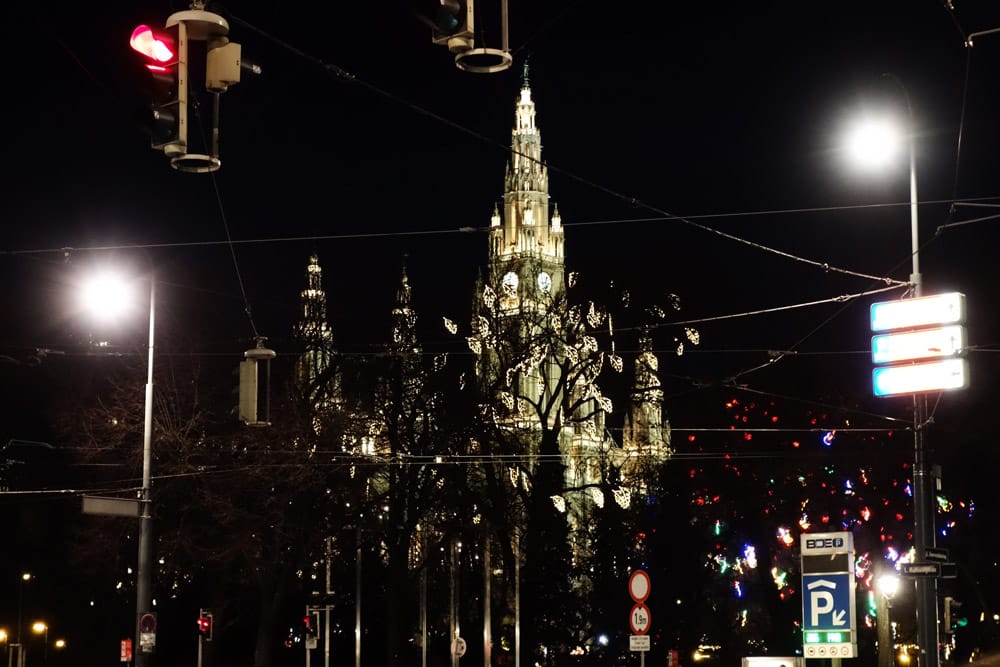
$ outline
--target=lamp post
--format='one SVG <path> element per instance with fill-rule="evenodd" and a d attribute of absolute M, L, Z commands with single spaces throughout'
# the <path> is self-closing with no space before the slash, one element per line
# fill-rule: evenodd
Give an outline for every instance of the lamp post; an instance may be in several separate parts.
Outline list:
<path fill-rule="evenodd" d="M 43 635 L 43 664 L 47 665 L 48 634 L 49 626 L 43 621 L 35 621 L 32 626 L 32 632 L 36 634 Z"/>
<path fill-rule="evenodd" d="M 22 572 L 19 578 L 18 589 L 18 608 L 17 625 L 15 631 L 16 640 L 14 644 L 10 645 L 10 653 L 8 659 L 9 664 L 13 655 L 12 650 L 13 646 L 17 646 L 18 652 L 18 659 L 16 667 L 23 667 L 24 661 L 24 650 L 21 637 L 21 630 L 23 623 L 23 609 L 24 585 L 33 579 L 33 575 L 29 572 Z"/>
<path fill-rule="evenodd" d="M 151 576 L 152 559 L 151 472 L 153 388 L 154 347 L 156 288 L 155 276 L 151 273 L 149 279 L 149 304 L 147 370 L 147 379 L 145 387 L 143 440 L 142 481 L 139 503 L 139 531 L 136 590 L 135 638 L 138 649 L 136 656 L 136 667 L 148 667 L 154 645 L 147 646 L 141 641 L 140 620 L 144 615 L 152 611 Z M 109 310 L 119 310 L 125 305 L 124 290 L 120 280 L 109 274 L 100 274 L 86 286 L 84 297 L 90 310 L 107 315 Z"/>
<path fill-rule="evenodd" d="M 913 491 L 914 541 L 916 557 L 919 561 L 925 560 L 927 547 L 933 547 L 935 542 L 930 471 L 927 459 L 926 433 L 927 421 L 927 397 L 922 394 L 913 394 L 914 436 Z M 915 581 L 916 613 L 920 667 L 938 667 L 938 635 L 937 582 L 935 578 L 917 577 Z M 913 297 L 921 297 L 923 292 L 919 261 L 919 231 L 914 116 L 908 92 L 897 77 L 886 74 L 898 87 L 905 101 L 908 121 L 905 131 L 909 162 L 911 263 L 910 283 Z M 868 122 L 857 125 L 852 134 L 850 146 L 855 156 L 875 166 L 882 166 L 890 157 L 891 149 L 901 143 L 898 131 L 889 122 Z"/>
<path fill-rule="evenodd" d="M 887 573 L 880 576 L 877 582 L 877 607 L 878 663 L 878 667 L 892 667 L 894 658 L 891 625 L 891 612 L 893 598 L 898 591 L 899 579 L 894 573 Z"/>

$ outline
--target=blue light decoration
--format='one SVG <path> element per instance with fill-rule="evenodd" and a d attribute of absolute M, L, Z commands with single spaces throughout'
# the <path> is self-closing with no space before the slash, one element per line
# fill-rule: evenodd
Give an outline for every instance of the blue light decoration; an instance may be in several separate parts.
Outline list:
<path fill-rule="evenodd" d="M 821 438 L 822 444 L 827 447 L 830 447 L 834 441 L 836 429 L 824 432 Z"/>

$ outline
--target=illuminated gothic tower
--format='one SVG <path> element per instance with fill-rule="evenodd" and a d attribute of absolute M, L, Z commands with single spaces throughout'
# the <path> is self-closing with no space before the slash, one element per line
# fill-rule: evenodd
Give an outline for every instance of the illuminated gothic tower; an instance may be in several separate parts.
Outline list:
<path fill-rule="evenodd" d="M 532 337 L 531 326 L 547 326 L 546 308 L 564 309 L 565 272 L 564 253 L 564 232 L 557 206 L 552 206 L 551 216 L 547 166 L 542 161 L 541 135 L 536 123 L 536 110 L 525 65 L 522 84 L 515 107 L 511 157 L 506 167 L 503 200 L 503 216 L 495 207 L 491 221 L 488 256 L 490 281 L 497 287 L 501 312 L 510 317 L 521 317 L 526 328 L 521 334 L 526 342 Z M 603 414 L 594 401 L 579 401 L 584 406 L 570 418 L 562 414 L 559 444 L 566 465 L 565 482 L 567 488 L 576 490 L 600 481 L 599 461 L 602 453 L 613 445 L 606 437 Z M 563 384 L 568 378 L 559 378 L 561 363 L 543 363 L 519 374 L 516 394 L 534 403 L 559 404 L 562 397 L 547 395 L 557 387 L 574 395 L 584 392 L 586 388 Z M 548 410 L 549 427 L 555 426 L 561 414 L 558 409 Z M 542 383 L 541 372 L 549 375 Z"/>
<path fill-rule="evenodd" d="M 491 274 L 495 276 L 503 275 L 503 287 L 509 293 L 524 294 L 537 288 L 540 292 L 558 294 L 564 287 L 564 235 L 557 206 L 550 217 L 547 168 L 541 161 L 541 135 L 535 123 L 535 105 L 532 99 L 526 64 L 515 112 L 515 125 L 512 132 L 512 156 L 506 167 L 503 218 L 495 207 L 492 218 L 489 239 L 489 261 Z"/>
<path fill-rule="evenodd" d="M 670 424 L 663 419 L 663 393 L 658 375 L 658 359 L 652 350 L 652 342 L 647 332 L 643 331 L 639 339 L 639 352 L 635 362 L 634 383 L 630 398 L 630 410 L 625 416 L 622 444 L 626 457 L 621 471 L 625 480 L 641 479 L 644 472 L 648 472 L 672 455 L 670 444 L 671 437 Z"/>
<path fill-rule="evenodd" d="M 326 294 L 322 286 L 322 271 L 315 253 L 311 255 L 307 269 L 307 287 L 300 292 L 302 316 L 295 328 L 295 337 L 304 344 L 304 351 L 297 363 L 296 376 L 303 387 L 313 382 L 327 370 L 334 352 L 332 344 L 332 331 L 327 321 L 326 304 Z"/>

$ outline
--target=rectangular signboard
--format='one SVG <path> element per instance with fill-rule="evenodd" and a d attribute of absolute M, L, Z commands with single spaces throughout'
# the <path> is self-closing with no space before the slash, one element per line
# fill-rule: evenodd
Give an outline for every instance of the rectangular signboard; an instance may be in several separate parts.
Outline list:
<path fill-rule="evenodd" d="M 901 574 L 908 576 L 936 577 L 940 575 L 941 571 L 941 564 L 936 562 L 921 562 L 905 563 L 899 564 Z"/>
<path fill-rule="evenodd" d="M 952 358 L 939 361 L 919 364 L 874 368 L 872 377 L 875 396 L 888 396 L 933 391 L 961 389 L 967 387 L 969 382 L 968 363 L 966 359 Z"/>
<path fill-rule="evenodd" d="M 949 554 L 947 549 L 932 547 L 925 547 L 924 552 L 924 557 L 926 561 L 948 562 Z"/>
<path fill-rule="evenodd" d="M 961 323 L 965 321 L 965 297 L 962 293 L 953 292 L 938 295 L 887 302 L 874 303 L 871 307 L 871 329 L 874 333 L 901 329 Z"/>
<path fill-rule="evenodd" d="M 629 645 L 630 643 L 630 651 L 650 651 L 651 645 L 651 640 L 649 635 L 630 635 Z"/>
<path fill-rule="evenodd" d="M 801 540 L 801 556 L 840 554 L 845 553 L 849 554 L 853 552 L 853 533 L 846 531 L 838 532 L 812 533 L 802 533 Z"/>
<path fill-rule="evenodd" d="M 888 364 L 911 360 L 924 360 L 952 356 L 961 353 L 966 346 L 965 337 L 965 328 L 959 324 L 950 326 L 898 333 L 880 334 L 872 338 L 872 361 L 877 364 Z"/>
<path fill-rule="evenodd" d="M 803 619 L 802 626 L 804 631 L 828 630 L 851 633 L 852 628 L 852 610 L 853 575 L 849 573 L 802 574 L 803 589 Z"/>

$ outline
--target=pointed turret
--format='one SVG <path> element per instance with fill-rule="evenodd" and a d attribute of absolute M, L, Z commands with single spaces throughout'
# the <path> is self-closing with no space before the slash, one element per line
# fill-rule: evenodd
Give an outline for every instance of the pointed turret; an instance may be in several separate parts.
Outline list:
<path fill-rule="evenodd" d="M 658 359 L 653 351 L 652 341 L 647 331 L 642 331 L 639 340 L 639 349 L 635 364 L 633 388 L 630 397 L 630 410 L 626 416 L 623 435 L 623 447 L 629 458 L 622 472 L 630 476 L 659 463 L 672 455 L 670 425 L 663 418 L 663 393 L 658 375 Z"/>
<path fill-rule="evenodd" d="M 411 301 L 412 296 L 404 257 L 401 273 L 400 286 L 397 291 L 396 304 L 392 311 L 393 331 L 393 341 L 391 346 L 393 351 L 402 353 L 413 352 L 419 353 L 420 349 L 416 336 L 415 326 L 417 317 L 412 308 Z"/>
<path fill-rule="evenodd" d="M 310 257 L 306 275 L 306 288 L 300 292 L 300 301 L 303 315 L 295 327 L 295 337 L 303 343 L 304 351 L 297 364 L 297 377 L 301 383 L 306 384 L 316 381 L 328 367 L 333 353 L 332 338 L 332 330 L 327 321 L 327 309 L 326 294 L 322 286 L 322 271 L 317 256 L 314 252 Z"/>
<path fill-rule="evenodd" d="M 526 63 L 523 72 L 521 89 L 515 104 L 515 117 L 512 132 L 511 157 L 506 167 L 502 219 L 496 207 L 491 218 L 489 251 L 491 268 L 494 275 L 513 271 L 518 273 L 516 282 L 522 290 L 538 288 L 547 293 L 555 293 L 562 289 L 564 270 L 564 242 L 561 222 L 550 221 L 550 208 L 547 167 L 542 160 L 541 134 L 536 124 L 536 108 L 532 96 Z"/>

